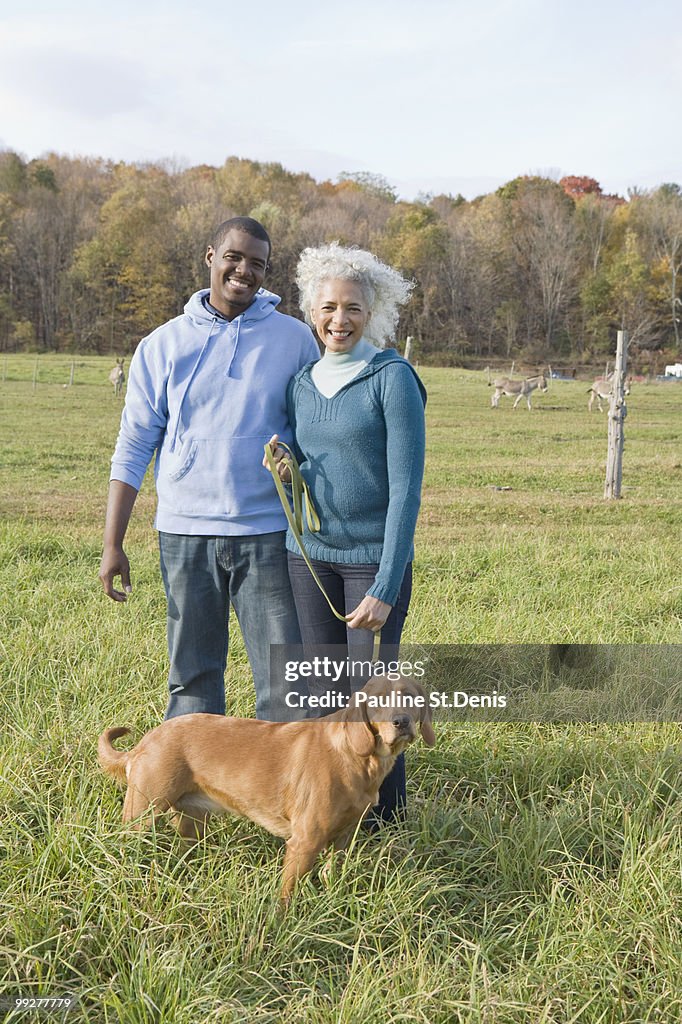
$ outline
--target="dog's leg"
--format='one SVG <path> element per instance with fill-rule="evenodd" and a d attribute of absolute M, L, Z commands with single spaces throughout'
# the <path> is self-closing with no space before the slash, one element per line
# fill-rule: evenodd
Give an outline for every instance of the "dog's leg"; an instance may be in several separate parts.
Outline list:
<path fill-rule="evenodd" d="M 199 813 L 192 815 L 179 811 L 173 816 L 172 821 L 177 831 L 184 841 L 189 845 L 193 845 L 204 838 L 206 824 L 210 815 L 210 811 L 203 814 Z"/>
<path fill-rule="evenodd" d="M 347 832 L 337 837 L 332 844 L 320 874 L 322 879 L 325 884 L 329 884 L 330 881 L 341 861 L 341 855 L 346 851 L 351 840 L 355 833 L 356 829 L 352 829 Z"/>
<path fill-rule="evenodd" d="M 140 820 L 145 811 L 149 809 L 155 813 L 161 813 L 169 810 L 172 805 L 172 793 L 164 792 L 164 788 L 159 786 L 152 777 L 145 778 L 144 773 L 132 771 L 130 775 L 123 808 L 123 823 L 132 822 L 134 828 L 144 828 L 144 822 Z"/>
<path fill-rule="evenodd" d="M 280 897 L 281 903 L 286 906 L 289 902 L 297 881 L 311 870 L 317 857 L 326 844 L 324 840 L 320 841 L 312 841 L 308 839 L 303 839 L 294 835 L 286 842 L 286 850 L 283 867 Z"/>
<path fill-rule="evenodd" d="M 145 827 L 145 821 L 141 818 L 146 810 L 154 810 L 155 812 L 167 810 L 169 805 L 165 803 L 151 800 L 136 787 L 129 785 L 127 789 L 124 801 L 122 820 L 124 824 L 131 823 L 133 828 L 138 829 Z"/>

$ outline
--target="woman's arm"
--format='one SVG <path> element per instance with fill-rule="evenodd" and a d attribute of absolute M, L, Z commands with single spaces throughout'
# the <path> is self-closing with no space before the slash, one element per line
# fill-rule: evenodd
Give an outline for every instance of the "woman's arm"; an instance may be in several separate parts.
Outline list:
<path fill-rule="evenodd" d="M 425 452 L 425 427 L 424 410 L 425 398 L 415 375 L 410 366 L 400 363 L 388 364 L 379 376 L 380 395 L 386 427 L 386 459 L 389 493 L 382 555 L 375 582 L 368 592 L 368 597 L 376 598 L 392 606 L 396 601 L 412 548 L 421 497 Z"/>

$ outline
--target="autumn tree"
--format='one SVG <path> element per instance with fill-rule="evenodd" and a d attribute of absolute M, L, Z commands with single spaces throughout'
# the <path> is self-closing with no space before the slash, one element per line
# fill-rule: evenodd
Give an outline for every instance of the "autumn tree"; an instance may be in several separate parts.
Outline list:
<path fill-rule="evenodd" d="M 680 325 L 682 318 L 682 190 L 676 184 L 667 184 L 633 202 L 633 221 L 638 226 L 640 238 L 647 248 L 650 259 L 654 266 L 654 273 L 659 272 L 665 279 L 665 301 L 668 307 L 668 320 L 677 352 L 681 350 Z"/>
<path fill-rule="evenodd" d="M 586 176 L 565 176 L 560 179 L 559 183 L 567 195 L 574 200 L 581 199 L 589 195 L 601 197 L 603 194 L 600 184 L 596 179 Z"/>
<path fill-rule="evenodd" d="M 235 212 L 226 209 L 220 199 L 216 185 L 216 169 L 207 165 L 187 169 L 170 176 L 169 182 L 171 210 L 166 241 L 170 270 L 169 286 L 177 298 L 178 304 L 183 304 L 194 291 L 207 286 L 208 274 L 205 259 L 207 245 L 217 225 Z"/>
<path fill-rule="evenodd" d="M 460 205 L 450 213 L 446 222 L 450 232 L 449 260 L 444 264 L 457 334 L 466 336 L 468 350 L 475 355 L 490 358 L 495 354 L 508 351 L 510 343 L 509 330 L 515 342 L 520 320 L 519 316 L 507 324 L 500 310 L 518 294 L 518 284 L 516 256 L 510 235 L 506 207 L 500 196 L 490 195 L 475 204 Z"/>
<path fill-rule="evenodd" d="M 102 206 L 96 235 L 77 250 L 72 270 L 74 290 L 81 286 L 81 324 L 88 316 L 91 324 L 91 338 L 98 349 L 114 354 L 131 351 L 139 339 L 161 322 L 177 314 L 182 299 L 173 291 L 169 244 L 172 234 L 171 224 L 174 211 L 168 174 L 161 168 L 151 165 L 146 168 L 121 166 L 116 170 L 117 188 Z"/>
<path fill-rule="evenodd" d="M 451 359 L 522 360 L 528 365 L 550 358 L 601 358 L 612 345 L 619 326 L 629 330 L 634 347 L 680 349 L 682 289 L 682 195 L 679 186 L 667 183 L 655 190 L 631 189 L 627 200 L 604 194 L 596 179 L 568 175 L 557 182 L 538 175 L 517 176 L 494 193 L 468 202 L 461 197 L 421 195 L 413 202 L 399 201 L 395 189 L 380 175 L 360 172 L 319 183 L 307 174 L 292 173 L 280 165 L 230 157 L 220 166 L 177 167 L 170 163 L 138 165 L 47 154 L 29 162 L 16 153 L 0 151 L 0 345 L 4 347 L 75 348 L 122 354 L 158 323 L 179 313 L 192 291 L 206 285 L 205 246 L 218 222 L 236 214 L 254 216 L 263 222 L 273 238 L 273 263 L 266 285 L 282 296 L 282 310 L 299 315 L 294 277 L 301 248 L 334 240 L 371 249 L 405 273 L 417 285 L 401 322 L 401 332 L 420 339 L 422 356 Z"/>
<path fill-rule="evenodd" d="M 392 203 L 397 202 L 398 197 L 396 189 L 392 186 L 384 176 L 368 172 L 343 172 L 337 177 L 340 183 L 349 182 L 370 196 Z"/>
<path fill-rule="evenodd" d="M 522 176 L 502 186 L 496 194 L 505 204 L 507 226 L 515 249 L 520 289 L 516 292 L 526 304 L 527 356 L 535 358 L 557 345 L 559 332 L 566 336 L 566 324 L 562 319 L 572 299 L 576 274 L 576 231 L 573 217 L 574 207 L 561 186 L 549 179 L 536 176 Z M 534 336 L 542 333 L 542 343 Z"/>
<path fill-rule="evenodd" d="M 22 187 L 14 195 L 11 236 L 15 258 L 12 267 L 12 304 L 22 319 L 29 318 L 33 324 L 37 343 L 43 348 L 56 349 L 69 337 L 68 299 L 66 293 L 66 280 L 76 246 L 87 224 L 85 191 L 72 183 L 74 163 L 51 153 L 40 160 L 27 163 L 22 176 Z"/>
<path fill-rule="evenodd" d="M 607 280 L 611 290 L 611 299 L 615 323 L 617 328 L 628 332 L 630 344 L 634 346 L 650 345 L 656 341 L 656 315 L 651 300 L 650 286 L 651 282 L 651 272 L 643 257 L 636 232 L 629 226 L 625 233 L 624 246 L 615 253 L 607 268 Z"/>
<path fill-rule="evenodd" d="M 428 207 L 399 203 L 388 221 L 385 234 L 379 247 L 379 254 L 416 283 L 416 287 L 401 319 L 402 333 L 416 336 L 429 342 L 429 334 L 443 322 L 442 274 L 441 267 L 448 248 L 447 231 L 435 212 Z"/>

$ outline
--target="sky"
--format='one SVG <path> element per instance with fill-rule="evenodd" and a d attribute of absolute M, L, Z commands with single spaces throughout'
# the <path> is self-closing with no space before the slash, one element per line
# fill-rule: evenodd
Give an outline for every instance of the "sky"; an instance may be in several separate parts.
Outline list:
<path fill-rule="evenodd" d="M 682 23 L 678 0 L 347 0 L 243 0 L 228 4 L 117 0 L 117 4 L 80 0 L 35 0 L 21 9 L 15 0 L 0 0 L 0 146 L 32 159 L 47 152 L 146 162 L 166 159 L 179 166 L 221 165 L 229 155 L 278 162 L 291 171 L 306 171 L 318 180 L 335 180 L 343 171 L 381 174 L 407 200 L 421 193 L 462 193 L 467 199 L 490 191 L 519 174 L 586 175 L 597 179 L 605 191 L 626 195 L 629 188 L 652 188 L 664 182 L 682 183 L 682 133 L 679 126 L 682 89 Z"/>

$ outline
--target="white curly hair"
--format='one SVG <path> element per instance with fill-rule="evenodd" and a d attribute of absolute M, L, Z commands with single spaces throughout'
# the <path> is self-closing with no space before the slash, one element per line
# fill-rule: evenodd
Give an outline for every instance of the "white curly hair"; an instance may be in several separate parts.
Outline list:
<path fill-rule="evenodd" d="M 399 307 L 407 301 L 414 286 L 396 271 L 368 251 L 352 247 L 343 247 L 337 241 L 317 247 L 308 247 L 302 251 L 297 267 L 296 280 L 300 295 L 299 304 L 307 323 L 314 329 L 311 311 L 323 282 L 338 279 L 355 281 L 360 285 L 371 313 L 365 332 L 365 337 L 383 349 L 387 341 L 392 340 L 399 317 Z"/>

